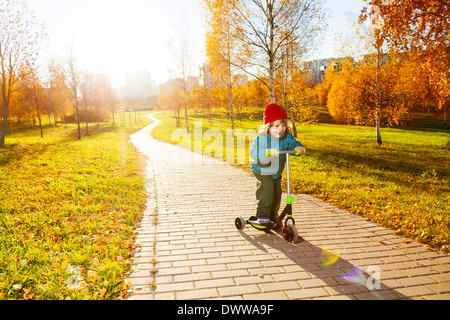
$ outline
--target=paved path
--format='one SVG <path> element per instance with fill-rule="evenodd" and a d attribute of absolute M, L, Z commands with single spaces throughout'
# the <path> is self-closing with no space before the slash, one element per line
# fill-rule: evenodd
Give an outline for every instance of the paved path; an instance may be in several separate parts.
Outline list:
<path fill-rule="evenodd" d="M 234 226 L 234 219 L 238 216 L 249 217 L 255 213 L 255 179 L 244 171 L 218 161 L 202 164 L 200 156 L 172 145 L 156 141 L 149 134 L 158 121 L 132 136 L 132 141 L 149 159 L 147 169 L 149 199 L 143 220 L 137 231 L 137 242 L 141 245 L 135 253 L 133 270 L 129 277 L 131 284 L 129 299 L 163 300 L 210 299 L 281 300 L 298 299 L 450 299 L 450 257 L 446 254 L 425 248 L 422 244 L 394 235 L 392 231 L 312 197 L 307 195 L 295 195 L 294 215 L 299 233 L 304 240 L 294 245 L 287 244 L 277 232 L 267 234 L 247 226 L 243 232 L 238 232 Z M 194 163 L 179 164 L 183 156 L 196 157 Z"/>

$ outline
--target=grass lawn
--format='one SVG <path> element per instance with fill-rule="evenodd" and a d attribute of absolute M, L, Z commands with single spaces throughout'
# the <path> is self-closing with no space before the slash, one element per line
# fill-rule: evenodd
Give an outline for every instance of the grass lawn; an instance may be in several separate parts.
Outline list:
<path fill-rule="evenodd" d="M 90 125 L 91 136 L 84 136 L 81 141 L 76 141 L 76 129 L 74 125 L 44 128 L 44 138 L 39 137 L 39 129 L 14 129 L 14 135 L 6 137 L 6 148 L 0 149 L 0 299 L 120 299 L 126 292 L 125 273 L 130 270 L 130 259 L 134 245 L 133 228 L 140 219 L 146 202 L 145 182 L 142 174 L 145 162 L 129 140 L 129 135 L 151 122 L 146 118 L 139 118 L 136 124 L 127 122 L 123 128 L 118 123 L 113 129 L 110 122 L 97 128 L 95 123 Z"/>
<path fill-rule="evenodd" d="M 419 125 L 404 127 L 392 127 L 382 128 L 383 147 L 376 145 L 374 128 L 321 123 L 298 126 L 299 139 L 306 147 L 308 151 L 307 155 L 294 159 L 291 165 L 292 173 L 292 188 L 294 192 L 310 194 L 351 212 L 365 217 L 393 230 L 398 234 L 403 235 L 447 252 L 450 251 L 449 229 L 450 225 L 450 127 L 435 125 Z M 176 128 L 173 116 L 169 112 L 156 115 L 164 122 L 151 133 L 158 139 L 178 144 L 179 140 L 172 141 L 172 134 Z M 200 116 L 189 118 L 191 135 L 194 136 L 194 121 L 202 121 L 203 132 L 212 128 L 220 130 L 225 138 L 225 130 L 230 127 L 229 122 L 222 117 L 213 117 L 212 125 L 207 118 Z M 212 140 L 196 139 L 186 145 L 194 150 L 207 150 L 210 155 Z M 245 131 L 251 129 L 258 130 L 261 120 L 245 120 L 236 122 L 236 127 Z M 250 172 L 248 163 L 239 165 Z M 227 150 L 224 146 L 223 158 L 226 158 Z M 248 143 L 245 150 L 248 160 Z M 248 135 L 251 142 L 255 135 Z M 236 150 L 243 147 L 235 146 Z"/>

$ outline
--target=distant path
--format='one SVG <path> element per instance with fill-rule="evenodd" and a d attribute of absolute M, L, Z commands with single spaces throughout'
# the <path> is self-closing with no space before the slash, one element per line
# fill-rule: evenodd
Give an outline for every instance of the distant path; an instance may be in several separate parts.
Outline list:
<path fill-rule="evenodd" d="M 216 160 L 208 164 L 179 164 L 181 154 L 200 160 L 201 156 L 172 145 L 155 140 L 149 134 L 161 122 L 150 115 L 154 122 L 131 137 L 132 142 L 149 158 L 146 170 L 149 197 L 146 210 L 140 226 L 137 230 L 137 242 L 142 245 L 135 253 L 133 271 L 129 277 L 132 287 L 131 299 L 272 299 L 439 299 L 450 299 L 450 257 L 446 254 L 425 248 L 422 244 L 394 235 L 392 231 L 308 195 L 295 195 L 294 215 L 299 233 L 305 240 L 294 245 L 287 244 L 278 233 L 267 234 L 248 227 L 241 233 L 234 228 L 234 219 L 238 216 L 249 217 L 255 213 L 255 179 L 246 172 Z"/>

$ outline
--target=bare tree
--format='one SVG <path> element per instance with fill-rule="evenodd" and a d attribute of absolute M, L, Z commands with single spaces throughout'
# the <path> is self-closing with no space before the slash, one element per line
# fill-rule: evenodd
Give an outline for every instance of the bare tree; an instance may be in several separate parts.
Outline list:
<path fill-rule="evenodd" d="M 9 112 L 12 93 L 17 90 L 17 85 L 22 73 L 30 68 L 23 68 L 34 64 L 37 58 L 40 43 L 46 36 L 43 25 L 37 23 L 33 12 L 29 10 L 26 4 L 23 0 L 0 0 L 0 95 L 3 106 L 3 118 L 0 136 L 0 147 L 5 146 L 5 139 L 9 116 Z"/>
<path fill-rule="evenodd" d="M 275 91 L 275 72 L 283 65 L 282 54 L 286 47 L 296 47 L 303 55 L 315 46 L 318 33 L 324 28 L 324 12 L 322 0 L 241 0 L 230 2 L 236 12 L 236 23 L 239 27 L 238 38 L 240 42 L 241 53 L 240 58 L 236 66 L 262 82 L 269 88 L 271 102 L 276 102 Z"/>
<path fill-rule="evenodd" d="M 105 106 L 107 105 L 110 107 L 112 116 L 112 125 L 114 128 L 115 122 L 115 109 L 117 105 L 117 90 L 110 87 L 111 88 L 107 88 L 105 93 L 106 97 L 106 101 Z M 105 119 L 106 117 L 106 111 L 105 113 Z"/>
<path fill-rule="evenodd" d="M 176 74 L 175 78 L 180 78 L 180 87 L 183 92 L 183 99 L 184 115 L 187 133 L 189 133 L 188 112 L 187 110 L 188 106 L 188 97 L 190 89 L 188 82 L 188 78 L 191 74 L 191 67 L 192 62 L 191 49 L 189 44 L 191 40 L 189 27 L 187 21 L 186 16 L 181 15 L 178 24 L 174 26 L 174 34 L 168 43 L 168 47 L 174 59 L 176 70 L 171 70 L 171 73 Z"/>
<path fill-rule="evenodd" d="M 79 64 L 74 55 L 73 46 L 72 46 L 66 60 L 66 71 L 67 75 L 66 78 L 68 89 L 68 95 L 69 95 L 75 110 L 75 118 L 77 125 L 77 139 L 81 141 L 81 127 L 80 123 L 79 102 L 80 88 L 82 80 L 83 69 Z"/>
<path fill-rule="evenodd" d="M 81 78 L 80 87 L 80 92 L 82 95 L 82 99 L 84 107 L 84 114 L 86 130 L 86 135 L 88 136 L 90 135 L 88 123 L 89 121 L 88 113 L 89 109 L 89 105 L 92 99 L 92 88 L 90 85 L 90 75 L 85 71 L 87 70 L 81 70 L 81 75 L 80 80 Z"/>
<path fill-rule="evenodd" d="M 66 116 L 67 109 L 65 107 L 66 104 L 70 104 L 69 100 L 71 100 L 70 90 L 68 86 L 67 76 L 65 68 L 65 64 L 63 61 L 59 61 L 52 59 L 48 66 L 49 74 L 49 80 L 51 91 L 51 98 L 53 106 L 56 112 L 60 115 L 61 119 L 64 124 L 65 128 L 67 127 Z M 55 123 L 57 117 L 55 114 Z"/>

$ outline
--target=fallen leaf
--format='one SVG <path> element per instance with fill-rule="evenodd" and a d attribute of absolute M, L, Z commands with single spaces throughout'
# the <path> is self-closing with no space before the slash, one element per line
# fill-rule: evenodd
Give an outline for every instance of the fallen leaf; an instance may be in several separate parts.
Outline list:
<path fill-rule="evenodd" d="M 21 290 L 23 286 L 19 284 L 15 284 L 14 286 L 13 284 L 13 289 L 17 291 Z"/>
<path fill-rule="evenodd" d="M 28 300 L 32 299 L 33 298 L 33 294 L 29 294 L 31 293 L 31 288 L 25 288 L 24 287 L 23 292 L 24 290 L 23 299 Z"/>
<path fill-rule="evenodd" d="M 99 279 L 99 277 L 96 271 L 90 270 L 88 270 L 87 273 L 87 277 L 92 280 L 95 281 Z"/>
<path fill-rule="evenodd" d="M 87 287 L 87 283 L 84 281 L 79 281 L 81 282 L 77 282 L 70 284 L 68 284 L 67 287 L 69 290 L 80 291 L 81 291 Z"/>
<path fill-rule="evenodd" d="M 100 296 L 101 297 L 103 297 L 106 293 L 107 289 L 106 288 L 102 288 L 99 290 Z"/>

